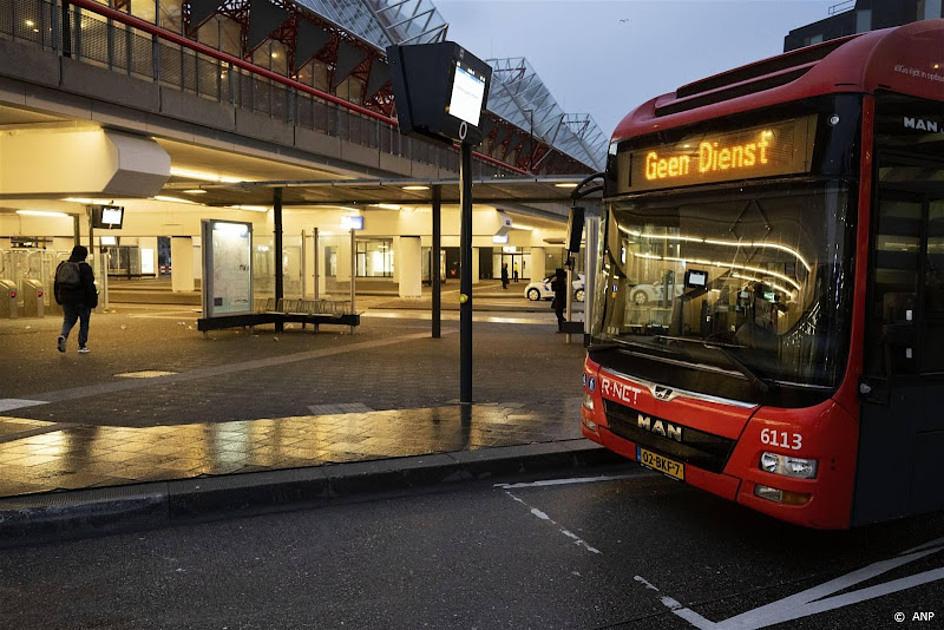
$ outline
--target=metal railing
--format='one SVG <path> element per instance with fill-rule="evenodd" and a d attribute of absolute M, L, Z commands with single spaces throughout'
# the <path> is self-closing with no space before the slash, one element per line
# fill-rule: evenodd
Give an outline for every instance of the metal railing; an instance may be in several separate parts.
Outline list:
<path fill-rule="evenodd" d="M 848 11 L 854 8 L 856 4 L 856 0 L 845 0 L 828 7 L 828 15 L 832 16 L 840 13 Z"/>
<path fill-rule="evenodd" d="M 34 44 L 61 56 L 195 95 L 204 99 L 252 111 L 283 122 L 319 132 L 392 155 L 458 172 L 458 155 L 454 149 L 402 135 L 392 119 L 202 44 L 159 28 L 138 18 L 92 2 L 69 2 L 65 20 L 61 5 L 47 0 L 0 0 L 0 37 Z M 484 154 L 476 154 L 476 176 L 487 177 L 503 172 L 524 172 Z"/>

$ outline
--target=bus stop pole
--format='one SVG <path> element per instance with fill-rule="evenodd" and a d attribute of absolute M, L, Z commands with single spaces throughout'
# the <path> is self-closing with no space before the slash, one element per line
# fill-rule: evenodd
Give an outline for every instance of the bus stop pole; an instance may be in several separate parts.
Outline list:
<path fill-rule="evenodd" d="M 472 399 L 472 366 L 473 362 L 472 349 L 472 316 L 473 312 L 472 293 L 472 229 L 473 219 L 471 156 L 472 158 L 472 146 L 462 141 L 461 148 L 460 179 L 461 183 L 460 193 L 461 211 L 460 260 L 461 281 L 460 286 L 460 403 L 466 411 L 471 409 Z"/>
<path fill-rule="evenodd" d="M 279 304 L 284 299 L 283 254 L 283 226 L 282 189 L 277 187 L 273 189 L 274 246 L 275 270 L 275 284 L 274 295 L 276 310 L 280 308 Z M 281 333 L 284 329 L 284 322 L 278 320 L 275 324 L 276 332 Z"/>
<path fill-rule="evenodd" d="M 319 286 L 320 261 L 319 256 L 319 227 L 314 227 L 312 233 L 312 239 L 313 245 L 312 249 L 313 255 L 313 281 L 314 285 L 313 290 L 313 299 L 318 300 L 321 298 Z"/>
<path fill-rule="evenodd" d="M 357 313 L 355 304 L 356 298 L 356 231 L 352 228 L 350 231 L 350 247 L 351 255 L 350 278 L 350 304 L 351 314 Z M 355 332 L 355 327 L 352 325 L 350 329 L 352 336 Z"/>
<path fill-rule="evenodd" d="M 432 298 L 432 311 L 431 315 L 432 323 L 432 338 L 441 338 L 441 185 L 434 185 L 432 189 L 432 242 L 430 268 L 431 272 Z"/>

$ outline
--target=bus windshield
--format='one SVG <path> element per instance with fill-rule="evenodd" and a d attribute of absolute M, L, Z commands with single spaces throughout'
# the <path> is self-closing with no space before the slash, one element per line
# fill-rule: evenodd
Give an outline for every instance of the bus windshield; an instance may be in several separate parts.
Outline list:
<path fill-rule="evenodd" d="M 834 386 L 845 366 L 852 282 L 851 269 L 854 214 L 850 209 L 849 186 L 840 179 L 793 179 L 770 183 L 686 192 L 652 193 L 609 203 L 603 227 L 601 261 L 593 335 L 595 344 L 626 345 L 635 353 L 696 369 L 732 373 L 764 387 L 798 385 Z"/>

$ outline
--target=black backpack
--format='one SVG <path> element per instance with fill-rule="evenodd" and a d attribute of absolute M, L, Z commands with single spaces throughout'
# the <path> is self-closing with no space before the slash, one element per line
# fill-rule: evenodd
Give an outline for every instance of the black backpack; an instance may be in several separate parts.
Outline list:
<path fill-rule="evenodd" d="M 67 261 L 60 264 L 56 272 L 56 281 L 61 288 L 68 289 L 79 289 L 82 285 L 80 263 L 76 262 Z"/>

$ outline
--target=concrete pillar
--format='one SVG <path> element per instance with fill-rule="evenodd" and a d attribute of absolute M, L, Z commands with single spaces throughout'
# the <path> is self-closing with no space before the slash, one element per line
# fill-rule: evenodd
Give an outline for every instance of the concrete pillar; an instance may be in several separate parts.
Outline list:
<path fill-rule="evenodd" d="M 194 288 L 194 249 L 191 237 L 171 237 L 172 288 L 173 292 L 192 292 Z"/>
<path fill-rule="evenodd" d="M 532 247 L 530 250 L 531 255 L 530 268 L 530 277 L 532 281 L 541 281 L 546 275 L 546 252 L 544 247 Z"/>
<path fill-rule="evenodd" d="M 402 237 L 396 236 L 392 238 L 392 250 L 394 263 L 391 278 L 394 283 L 400 283 L 400 272 L 401 268 L 400 257 L 400 242 Z"/>
<path fill-rule="evenodd" d="M 418 298 L 422 296 L 422 258 L 421 239 L 417 236 L 401 236 L 398 240 L 397 258 L 395 267 L 399 270 L 399 297 L 404 298 Z"/>
<path fill-rule="evenodd" d="M 476 247 L 472 247 L 472 281 L 474 285 L 480 283 L 480 248 Z"/>

